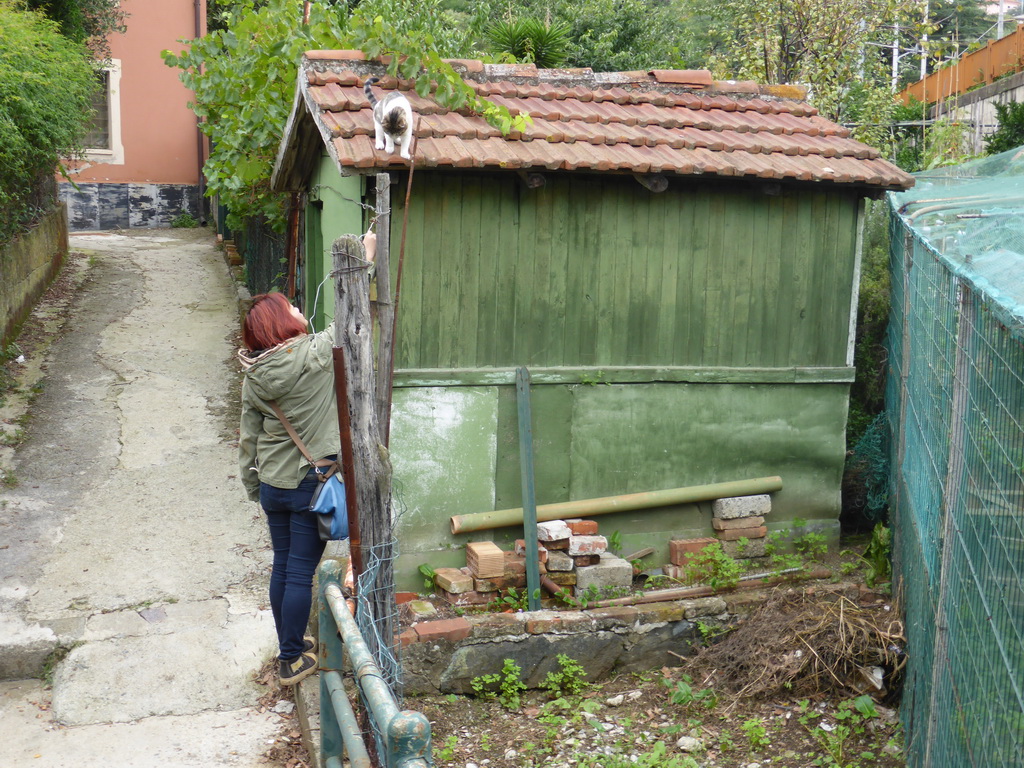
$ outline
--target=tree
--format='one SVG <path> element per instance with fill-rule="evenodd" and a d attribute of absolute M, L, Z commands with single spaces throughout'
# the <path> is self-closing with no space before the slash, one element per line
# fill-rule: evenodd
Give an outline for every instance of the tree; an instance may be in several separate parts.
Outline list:
<path fill-rule="evenodd" d="M 303 52 L 313 49 L 358 48 L 372 58 L 392 53 L 388 73 L 415 81 L 416 92 L 425 95 L 433 90 L 435 100 L 451 108 L 470 107 L 507 132 L 514 123 L 522 127 L 522 118 L 513 118 L 506 109 L 481 99 L 441 57 L 458 57 L 465 42 L 465 32 L 456 28 L 438 0 L 364 0 L 351 12 L 347 3 L 313 3 L 309 23 L 302 24 L 301 5 L 284 0 L 241 0 L 226 9 L 225 29 L 213 31 L 204 38 L 190 41 L 190 48 L 178 54 L 163 51 L 164 63 L 182 69 L 181 79 L 196 95 L 191 107 L 203 120 L 200 127 L 212 140 L 211 154 L 204 167 L 209 194 L 216 194 L 229 211 L 228 226 L 237 229 L 245 218 L 264 215 L 277 229 L 284 223 L 284 199 L 270 191 L 269 182 L 277 150 L 294 97 L 296 72 Z"/>
<path fill-rule="evenodd" d="M 97 60 L 104 61 L 109 59 L 110 52 L 108 38 L 111 33 L 125 31 L 126 13 L 120 8 L 120 0 L 26 0 L 26 4 L 30 10 L 37 10 L 59 24 L 61 34 L 76 42 L 85 44 Z"/>
<path fill-rule="evenodd" d="M 86 47 L 61 35 L 57 24 L 11 0 L 0 0 L 0 123 L 0 208 L 5 214 L 0 220 L 0 242 L 9 239 L 52 203 L 52 178 L 62 158 L 74 155 L 80 148 L 91 114 L 90 99 L 96 83 Z"/>
<path fill-rule="evenodd" d="M 988 154 L 996 154 L 1018 148 L 1024 144 L 1024 103 L 1012 101 L 1005 103 L 995 103 L 995 108 L 997 116 L 998 127 L 985 141 L 985 149 Z"/>

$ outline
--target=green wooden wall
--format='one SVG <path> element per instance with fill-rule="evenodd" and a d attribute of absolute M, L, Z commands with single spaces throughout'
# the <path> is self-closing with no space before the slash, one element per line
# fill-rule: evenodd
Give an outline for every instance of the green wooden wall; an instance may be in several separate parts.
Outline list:
<path fill-rule="evenodd" d="M 693 183 L 652 194 L 629 177 L 550 174 L 544 188 L 530 191 L 513 175 L 417 173 L 410 207 L 396 363 L 399 369 L 465 369 L 525 365 L 542 367 L 631 365 L 744 367 L 843 366 L 846 362 L 858 202 L 852 193 L 793 188 L 771 197 L 754 184 Z M 396 195 L 395 237 L 400 236 L 402 195 Z"/>
<path fill-rule="evenodd" d="M 419 588 L 418 564 L 464 565 L 464 542 L 492 538 L 507 546 L 519 533 L 513 528 L 454 537 L 449 533 L 448 516 L 520 505 L 520 482 L 513 367 L 527 365 L 532 371 L 537 502 L 542 503 L 776 475 L 784 479 L 768 527 L 785 531 L 798 516 L 834 539 L 837 535 L 849 387 L 853 377 L 847 358 L 858 246 L 859 198 L 851 192 L 804 186 L 766 195 L 757 183 L 674 182 L 666 193 L 650 193 L 630 177 L 548 174 L 546 187 L 529 191 L 515 175 L 421 172 L 414 176 L 399 313 L 391 450 L 401 555 L 395 577 L 401 589 Z M 711 535 L 709 503 L 599 518 L 603 532 L 619 531 L 625 550 L 654 545 L 663 561 L 672 537 Z M 323 166 L 317 178 L 323 249 L 344 232 L 361 232 L 361 209 L 339 196 L 355 197 L 353 179 L 334 179 Z M 392 282 L 402 235 L 404 178 L 392 185 Z"/>

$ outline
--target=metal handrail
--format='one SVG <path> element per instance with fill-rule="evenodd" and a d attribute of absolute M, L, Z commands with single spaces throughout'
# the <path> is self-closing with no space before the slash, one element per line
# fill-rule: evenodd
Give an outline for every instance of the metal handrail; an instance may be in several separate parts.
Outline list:
<path fill-rule="evenodd" d="M 385 747 L 384 764 L 388 768 L 428 768 L 431 764 L 430 723 L 422 713 L 399 709 L 397 698 L 370 653 L 341 589 L 340 578 L 344 572 L 343 563 L 336 560 L 327 560 L 321 565 L 319 574 L 321 662 L 321 750 L 326 768 L 340 768 L 342 748 L 347 752 L 352 768 L 370 768 L 372 762 L 342 681 L 343 658 L 347 655 L 357 685 L 383 735 Z"/>

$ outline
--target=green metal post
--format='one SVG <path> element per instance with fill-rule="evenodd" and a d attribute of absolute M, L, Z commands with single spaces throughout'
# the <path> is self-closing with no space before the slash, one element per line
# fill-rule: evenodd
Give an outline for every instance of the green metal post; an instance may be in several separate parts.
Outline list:
<path fill-rule="evenodd" d="M 318 574 L 318 620 L 320 684 L 320 702 L 328 702 L 332 699 L 327 685 L 325 672 L 343 670 L 344 656 L 336 622 L 323 593 L 330 584 L 340 584 L 346 565 L 344 560 L 326 559 L 320 566 Z M 343 749 L 343 738 L 339 723 L 333 707 L 321 705 L 320 717 L 321 739 L 321 752 L 325 759 L 331 756 L 341 756 Z"/>
<path fill-rule="evenodd" d="M 539 562 L 537 548 L 537 520 L 535 496 L 535 482 L 532 439 L 532 420 L 530 402 L 530 375 L 527 367 L 519 367 L 516 371 L 516 381 L 522 490 L 524 540 L 526 544 L 526 566 L 528 601 L 528 607 L 530 611 L 540 610 L 540 585 Z"/>
<path fill-rule="evenodd" d="M 324 596 L 336 621 L 358 685 L 386 742 L 386 765 L 390 768 L 429 768 L 432 758 L 429 720 L 421 713 L 413 711 L 399 711 L 395 696 L 374 660 L 345 601 L 339 585 L 335 583 L 325 587 Z"/>

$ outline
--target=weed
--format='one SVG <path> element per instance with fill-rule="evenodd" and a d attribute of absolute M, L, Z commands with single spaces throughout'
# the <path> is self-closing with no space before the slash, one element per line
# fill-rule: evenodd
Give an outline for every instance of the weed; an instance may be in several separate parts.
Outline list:
<path fill-rule="evenodd" d="M 891 530 L 882 523 L 878 523 L 873 530 L 871 539 L 861 558 L 866 565 L 865 582 L 871 588 L 883 585 L 887 586 L 891 580 L 891 563 L 890 559 L 891 543 Z"/>
<path fill-rule="evenodd" d="M 418 568 L 419 571 L 424 578 L 423 584 L 425 592 L 432 592 L 435 585 L 436 571 L 428 564 L 421 564 Z"/>
<path fill-rule="evenodd" d="M 519 709 L 521 702 L 521 693 L 527 689 L 521 679 L 521 669 L 512 659 L 506 658 L 500 673 L 493 673 L 476 677 L 471 680 L 471 687 L 476 694 L 485 698 L 496 698 L 500 704 L 510 711 Z"/>
<path fill-rule="evenodd" d="M 658 741 L 647 751 L 631 755 L 589 755 L 579 756 L 578 768 L 699 768 L 699 763 L 693 758 L 689 756 L 674 756 L 668 754 L 668 748 L 664 742 Z"/>
<path fill-rule="evenodd" d="M 619 553 L 622 547 L 621 532 L 617 530 L 608 535 L 608 550 Z"/>
<path fill-rule="evenodd" d="M 527 611 L 529 602 L 529 594 L 527 590 L 518 590 L 511 586 L 506 593 L 488 603 L 488 609 L 494 611 Z M 535 591 L 535 596 L 539 597 L 539 592 Z"/>
<path fill-rule="evenodd" d="M 587 673 L 583 667 L 575 660 L 564 654 L 558 654 L 556 658 L 560 669 L 556 672 L 549 672 L 540 686 L 545 689 L 555 698 L 561 698 L 567 696 L 577 696 L 587 689 L 591 685 L 584 680 Z"/>
<path fill-rule="evenodd" d="M 479 747 L 482 752 L 489 752 L 491 748 L 490 739 L 490 735 L 486 732 L 481 732 L 479 739 Z"/>
<path fill-rule="evenodd" d="M 829 768 L 859 768 L 859 763 L 847 761 L 851 737 L 864 735 L 867 722 L 878 717 L 878 712 L 872 699 L 866 694 L 850 701 L 845 701 L 840 704 L 834 716 L 837 723 L 833 728 L 824 723 L 819 723 L 812 727 L 808 723 L 817 714 L 808 712 L 806 700 L 799 703 L 803 713 L 798 721 L 806 727 L 825 752 L 814 760 L 813 765 Z M 873 752 L 862 752 L 859 756 L 868 759 L 874 759 Z"/>
<path fill-rule="evenodd" d="M 721 543 L 715 542 L 704 548 L 701 552 L 688 554 L 686 564 L 688 577 L 691 581 L 705 584 L 714 589 L 732 588 L 739 582 L 742 570 L 738 562 L 724 552 Z"/>
<path fill-rule="evenodd" d="M 710 624 L 700 620 L 696 620 L 696 626 L 701 637 L 703 646 L 709 646 L 713 643 L 715 639 L 732 631 L 733 627 Z"/>
<path fill-rule="evenodd" d="M 0 485 L 8 489 L 12 489 L 18 486 L 18 480 L 13 470 L 6 468 L 0 468 Z"/>
<path fill-rule="evenodd" d="M 458 743 L 458 738 L 453 733 L 446 738 L 443 746 L 439 747 L 435 746 L 433 751 L 435 761 L 451 761 L 455 755 L 455 749 Z"/>
<path fill-rule="evenodd" d="M 188 212 L 184 212 L 175 217 L 170 223 L 171 228 L 196 228 L 199 226 L 199 222 Z"/>
<path fill-rule="evenodd" d="M 756 751 L 764 748 L 770 745 L 770 741 L 767 735 L 767 731 L 762 721 L 758 718 L 752 718 L 745 721 L 740 725 L 740 729 L 744 732 L 748 740 L 751 751 Z"/>
<path fill-rule="evenodd" d="M 735 744 L 729 731 L 723 730 L 718 735 L 717 741 L 719 750 L 722 752 L 727 752 L 734 748 Z"/>
<path fill-rule="evenodd" d="M 695 689 L 689 676 L 683 675 L 681 679 L 677 681 L 665 680 L 665 685 L 670 688 L 670 699 L 672 703 L 686 708 L 692 705 L 698 705 L 712 710 L 717 704 L 718 700 L 717 696 L 712 689 Z"/>
<path fill-rule="evenodd" d="M 52 686 L 56 669 L 61 662 L 70 654 L 73 649 L 83 644 L 79 642 L 67 645 L 57 645 L 48 655 L 44 660 L 41 674 L 41 678 L 47 686 Z"/>

